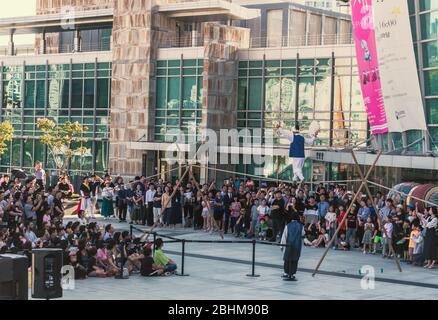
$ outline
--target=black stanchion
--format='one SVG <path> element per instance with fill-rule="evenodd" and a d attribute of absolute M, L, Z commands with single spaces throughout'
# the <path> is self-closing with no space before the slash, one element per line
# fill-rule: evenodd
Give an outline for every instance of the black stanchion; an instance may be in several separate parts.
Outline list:
<path fill-rule="evenodd" d="M 155 256 L 155 245 L 157 236 L 156 232 L 153 232 L 153 247 L 152 245 L 153 251 L 152 249 L 153 253 L 153 256 Z"/>
<path fill-rule="evenodd" d="M 247 274 L 248 277 L 259 277 L 260 275 L 255 274 L 255 260 L 256 244 L 256 240 L 253 240 L 252 243 L 253 247 L 252 254 L 252 272 L 251 274 Z"/>
<path fill-rule="evenodd" d="M 182 250 L 181 267 L 181 273 L 177 275 L 184 276 L 189 276 L 189 275 L 184 273 L 185 261 L 185 246 L 186 240 L 184 239 L 182 239 Z"/>
<path fill-rule="evenodd" d="M 133 233 L 133 227 L 134 226 L 130 225 L 130 235 L 132 239 Z"/>

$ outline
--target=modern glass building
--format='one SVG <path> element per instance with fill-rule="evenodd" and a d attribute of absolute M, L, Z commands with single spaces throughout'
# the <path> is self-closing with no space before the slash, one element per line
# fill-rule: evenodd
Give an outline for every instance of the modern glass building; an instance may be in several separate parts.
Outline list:
<path fill-rule="evenodd" d="M 378 149 L 385 150 L 374 177 L 376 181 L 388 185 L 411 179 L 433 182 L 438 163 L 432 155 L 438 151 L 438 84 L 438 36 L 437 31 L 438 1 L 408 0 L 413 37 L 426 116 L 429 130 L 384 135 L 375 140 L 370 136 L 365 109 L 362 100 L 351 33 L 351 19 L 346 10 L 326 8 L 326 2 L 286 1 L 219 1 L 215 2 L 166 0 L 153 1 L 148 9 L 142 6 L 134 12 L 123 4 L 114 9 L 114 0 L 71 1 L 75 9 L 75 22 L 66 29 L 61 5 L 50 1 L 39 0 L 36 16 L 12 19 L 0 19 L 0 35 L 11 35 L 8 46 L 1 49 L 0 98 L 1 121 L 11 121 L 16 131 L 8 153 L 1 158 L 0 172 L 7 172 L 16 167 L 30 169 L 35 160 L 43 161 L 47 169 L 54 169 L 53 161 L 39 140 L 39 133 L 35 125 L 37 117 L 48 117 L 58 122 L 78 121 L 88 127 L 88 153 L 72 160 L 71 170 L 79 175 L 95 171 L 130 177 L 140 174 L 150 175 L 161 172 L 164 177 L 173 166 L 164 159 L 172 132 L 177 129 L 200 141 L 202 128 L 248 129 L 253 139 L 257 139 L 281 119 L 288 127 L 298 123 L 304 132 L 313 120 L 320 122 L 321 132 L 314 146 L 308 150 L 305 168 L 307 179 L 348 179 L 357 177 L 346 148 L 356 145 L 362 147 L 358 157 L 362 166 L 369 166 L 374 156 L 368 152 Z M 274 151 L 262 166 L 254 162 L 216 166 L 245 174 L 260 174 L 266 177 L 290 179 L 292 175 L 287 142 L 276 137 Z M 14 46 L 13 35 L 25 33 L 36 33 L 35 45 L 31 49 Z M 218 181 L 228 175 L 205 168 L 196 172 L 202 182 L 215 177 Z M 240 159 L 246 155 L 243 149 L 239 153 Z"/>
<path fill-rule="evenodd" d="M 27 171 L 31 171 L 36 160 L 42 161 L 49 172 L 56 168 L 51 154 L 39 139 L 41 133 L 36 126 L 37 119 L 46 117 L 60 124 L 68 121 L 77 122 L 87 127 L 88 131 L 85 135 L 88 141 L 85 145 L 88 151 L 82 156 L 74 156 L 71 162 L 70 167 L 72 174 L 80 174 L 96 171 L 102 173 L 108 169 L 109 131 L 111 72 L 111 62 L 102 62 L 76 63 L 70 62 L 62 64 L 40 64 L 28 65 L 24 59 L 21 65 L 8 66 L 4 65 L 5 60 L 2 65 L 0 79 L 0 91 L 3 98 L 0 102 L 1 121 L 8 121 L 14 125 L 14 139 L 10 144 L 7 152 L 1 158 L 1 172 L 9 172 L 15 168 L 22 168 Z"/>

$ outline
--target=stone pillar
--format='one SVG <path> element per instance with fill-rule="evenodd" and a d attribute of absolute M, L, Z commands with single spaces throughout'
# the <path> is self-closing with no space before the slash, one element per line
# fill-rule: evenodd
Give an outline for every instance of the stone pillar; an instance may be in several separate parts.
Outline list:
<path fill-rule="evenodd" d="M 112 81 L 110 143 L 109 166 L 111 174 L 118 174 L 128 176 L 134 176 L 140 174 L 142 170 L 142 151 L 129 149 L 129 143 L 134 142 L 145 136 L 145 141 L 151 141 L 149 126 L 151 121 L 149 117 L 151 95 L 151 76 L 155 73 L 151 60 L 154 50 L 151 46 L 152 38 L 152 6 L 151 1 L 139 0 L 114 0 L 113 46 Z"/>
<path fill-rule="evenodd" d="M 248 48 L 250 40 L 250 30 L 245 28 L 232 27 L 213 23 L 206 23 L 203 30 L 204 42 L 203 90 L 202 113 L 202 128 L 216 131 L 218 135 L 218 143 L 220 143 L 219 134 L 220 129 L 235 129 L 237 126 L 238 68 L 238 50 L 241 48 Z M 209 176 L 203 176 L 201 171 L 201 181 L 209 180 Z M 226 165 L 222 166 L 218 164 L 217 169 L 230 169 Z M 208 174 L 207 170 L 204 174 Z"/>

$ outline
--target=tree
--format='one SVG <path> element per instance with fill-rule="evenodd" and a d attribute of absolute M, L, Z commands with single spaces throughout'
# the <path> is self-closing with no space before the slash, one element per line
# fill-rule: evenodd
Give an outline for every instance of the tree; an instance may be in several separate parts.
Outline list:
<path fill-rule="evenodd" d="M 7 143 L 13 140 L 14 129 L 12 125 L 8 122 L 2 122 L 4 123 L 0 123 L 0 155 L 3 155 L 6 151 L 8 146 Z"/>
<path fill-rule="evenodd" d="M 58 124 L 51 120 L 46 118 L 41 118 L 37 120 L 37 127 L 42 131 L 41 142 L 48 147 L 49 152 L 52 154 L 56 167 L 59 171 L 60 174 L 64 174 L 68 170 L 71 158 L 74 156 L 81 156 L 86 153 L 87 148 L 82 145 L 87 142 L 87 139 L 83 137 L 83 134 L 87 132 L 88 128 L 82 125 L 78 122 L 67 122 L 62 124 Z"/>

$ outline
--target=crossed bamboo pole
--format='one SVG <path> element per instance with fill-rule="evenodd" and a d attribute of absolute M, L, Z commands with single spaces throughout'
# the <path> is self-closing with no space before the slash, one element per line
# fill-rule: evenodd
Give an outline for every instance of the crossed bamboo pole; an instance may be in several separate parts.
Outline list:
<path fill-rule="evenodd" d="M 358 196 L 361 192 L 364 187 L 365 187 L 369 197 L 371 197 L 371 193 L 368 187 L 368 179 L 371 173 L 375 167 L 382 153 L 382 150 L 378 153 L 376 158 L 364 177 L 360 168 L 353 150 L 351 152 L 355 162 L 355 166 L 359 173 L 361 177 L 361 183 L 359 188 L 355 194 L 343 218 L 339 224 L 334 234 L 330 240 L 312 275 L 315 276 L 332 245 L 345 221 L 348 215 L 351 211 L 355 202 L 356 202 Z M 402 271 L 400 264 L 395 254 L 395 261 L 400 272 Z M 379 224 L 381 224 L 380 216 L 378 210 L 376 210 L 376 214 L 379 220 Z M 390 245 L 390 252 L 394 252 L 392 245 Z M 386 236 L 386 231 L 383 226 L 383 231 Z"/>
<path fill-rule="evenodd" d="M 353 150 L 351 152 L 353 159 L 355 163 L 354 165 L 360 176 L 362 181 L 365 181 L 364 187 L 365 187 L 367 193 L 369 198 L 372 199 L 372 195 L 369 188 L 368 183 L 368 182 L 364 177 L 361 169 L 360 168 L 359 163 Z M 373 200 L 373 206 L 378 220 L 378 224 L 379 226 L 383 231 L 385 235 L 386 239 L 388 239 L 388 235 L 381 217 L 379 213 L 379 210 L 375 202 Z M 389 253 L 394 255 L 394 259 L 396 264 L 399 271 L 402 272 L 401 266 L 398 258 L 393 247 L 392 241 L 389 245 Z"/>

